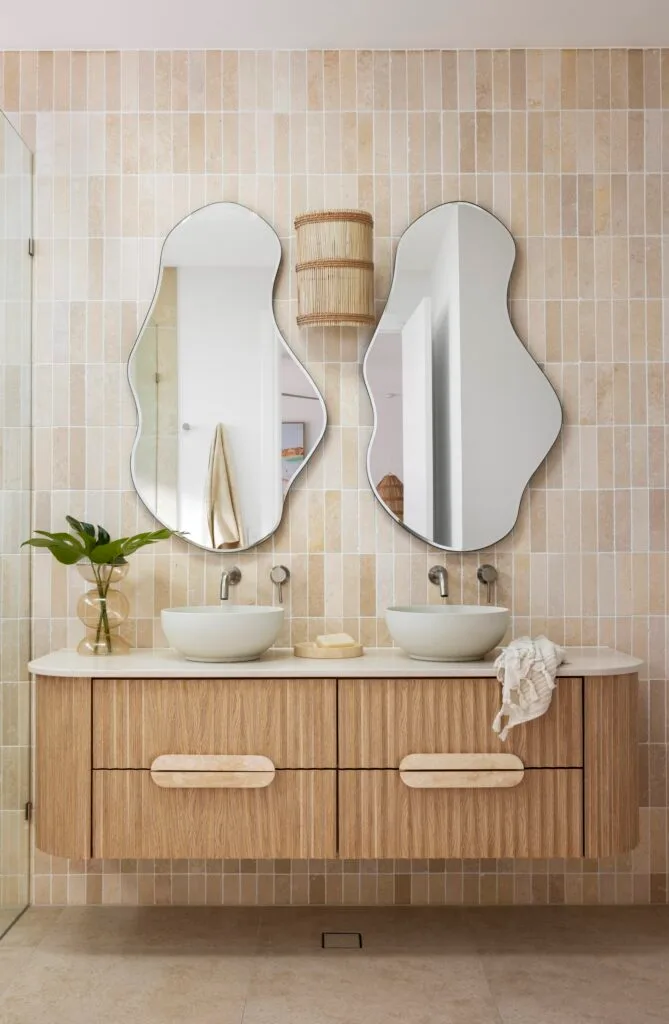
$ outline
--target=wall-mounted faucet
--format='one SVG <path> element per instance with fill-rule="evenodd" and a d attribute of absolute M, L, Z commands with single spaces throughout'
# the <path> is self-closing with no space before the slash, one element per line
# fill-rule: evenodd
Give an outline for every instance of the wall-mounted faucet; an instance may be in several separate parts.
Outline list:
<path fill-rule="evenodd" d="M 448 573 L 446 568 L 440 565 L 436 565 L 429 569 L 428 577 L 430 582 L 435 585 L 438 585 L 441 598 L 447 598 L 449 593 L 448 586 Z"/>
<path fill-rule="evenodd" d="M 279 604 L 283 604 L 283 587 L 290 579 L 290 570 L 285 565 L 275 565 L 270 571 L 270 579 L 277 587 Z"/>
<path fill-rule="evenodd" d="M 482 564 L 477 570 L 477 577 L 478 581 L 487 587 L 487 603 L 492 605 L 493 587 L 496 583 L 499 575 L 497 570 L 492 564 Z"/>
<path fill-rule="evenodd" d="M 241 580 L 242 576 L 240 569 L 234 566 L 231 570 L 223 570 L 221 575 L 220 590 L 220 601 L 227 601 L 229 598 L 229 590 L 230 586 L 239 584 Z"/>

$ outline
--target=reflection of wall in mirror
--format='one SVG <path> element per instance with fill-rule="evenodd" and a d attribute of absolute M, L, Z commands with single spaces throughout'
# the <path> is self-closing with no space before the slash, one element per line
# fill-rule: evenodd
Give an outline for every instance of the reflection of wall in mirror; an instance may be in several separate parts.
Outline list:
<path fill-rule="evenodd" d="M 316 444 L 323 426 L 323 413 L 321 404 L 314 392 L 313 387 L 302 366 L 290 355 L 284 352 L 281 358 L 280 374 L 281 378 L 281 419 L 283 424 L 301 424 L 303 431 L 302 442 L 306 456 Z M 304 459 L 286 464 L 282 463 L 283 493 L 285 494 L 292 479 L 298 471 Z M 281 448 L 286 447 L 282 440 Z"/>
<path fill-rule="evenodd" d="M 384 477 L 391 475 L 403 480 L 402 363 L 401 333 L 396 331 L 379 333 L 371 358 L 374 364 L 367 367 L 373 386 L 377 417 L 377 432 L 370 456 L 370 477 L 376 488 Z"/>
<path fill-rule="evenodd" d="M 277 454 L 280 445 L 279 346 L 271 308 L 274 268 L 186 267 L 178 269 L 179 419 L 192 428 L 180 433 L 178 525 L 200 544 L 210 545 L 205 524 L 204 497 L 207 482 L 209 451 L 217 423 L 224 425 L 231 455 L 231 471 L 246 544 L 253 545 L 269 533 L 280 517 L 282 502 L 280 463 Z"/>
<path fill-rule="evenodd" d="M 293 477 L 304 461 L 305 456 L 304 433 L 304 423 L 282 421 L 281 444 L 282 480 L 284 496 Z"/>
<path fill-rule="evenodd" d="M 442 240 L 435 255 L 431 289 L 435 302 L 433 329 L 435 434 L 443 455 L 435 460 L 435 542 L 459 550 L 485 547 L 499 537 L 499 521 L 510 527 L 515 519 L 518 499 L 526 484 L 538 435 L 527 426 L 543 420 L 540 407 L 533 416 L 532 403 L 543 404 L 547 390 L 535 387 L 538 369 L 527 357 L 508 321 L 506 292 L 514 258 L 514 243 L 504 227 L 484 210 L 470 204 L 460 203 L 441 208 L 435 222 Z M 523 458 L 509 458 L 509 438 L 514 437 L 517 451 L 523 449 Z M 536 465 L 544 453 L 543 442 L 539 440 Z M 495 418 L 503 417 L 503 429 L 495 430 Z M 493 498 L 496 514 L 491 523 L 490 506 Z M 500 397 L 514 395 L 514 400 L 500 403 Z"/>
<path fill-rule="evenodd" d="M 431 322 L 432 306 L 429 297 L 424 297 L 418 303 L 402 327 L 402 408 L 403 430 L 403 499 L 404 522 L 422 536 L 432 537 L 434 531 L 434 460 L 433 405 L 432 382 L 433 371 Z"/>
<path fill-rule="evenodd" d="M 460 312 L 460 272 L 459 204 L 451 204 L 441 208 L 431 238 L 432 272 L 426 285 L 432 300 L 433 422 L 434 448 L 434 529 L 430 536 L 439 544 L 458 549 L 464 547 L 464 451 L 462 393 L 462 354 Z"/>
<path fill-rule="evenodd" d="M 142 434 L 135 453 L 134 468 L 135 478 L 147 503 L 162 522 L 176 522 L 177 510 L 178 417 L 177 398 L 177 305 L 176 272 L 174 268 L 166 267 L 163 271 L 157 298 L 148 323 L 143 333 L 142 343 L 136 350 L 133 371 L 133 382 L 142 412 Z"/>

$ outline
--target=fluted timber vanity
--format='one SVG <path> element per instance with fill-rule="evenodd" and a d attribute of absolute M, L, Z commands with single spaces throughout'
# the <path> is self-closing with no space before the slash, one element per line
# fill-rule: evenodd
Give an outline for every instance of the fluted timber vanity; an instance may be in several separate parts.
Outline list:
<path fill-rule="evenodd" d="M 561 669 L 551 709 L 545 716 L 512 731 L 505 744 L 490 729 L 501 696 L 491 660 L 453 664 L 415 661 L 396 651 L 371 651 L 361 659 L 312 662 L 275 649 L 256 662 L 228 665 L 191 663 L 168 651 L 137 651 L 123 658 L 86 658 L 65 650 L 35 660 L 30 667 L 37 678 L 36 830 L 38 848 L 55 855 L 76 858 L 389 858 L 601 857 L 629 851 L 638 840 L 637 721 L 638 659 L 604 648 L 571 648 Z"/>

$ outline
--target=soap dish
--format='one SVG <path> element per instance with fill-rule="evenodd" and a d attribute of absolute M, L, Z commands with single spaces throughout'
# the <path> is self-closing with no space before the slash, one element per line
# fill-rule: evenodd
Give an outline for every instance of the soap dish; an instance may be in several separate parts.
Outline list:
<path fill-rule="evenodd" d="M 315 642 L 302 642 L 294 645 L 294 655 L 301 658 L 322 659 L 345 659 L 361 657 L 364 653 L 364 649 L 362 645 L 356 644 L 352 646 L 323 648 L 317 646 Z"/>

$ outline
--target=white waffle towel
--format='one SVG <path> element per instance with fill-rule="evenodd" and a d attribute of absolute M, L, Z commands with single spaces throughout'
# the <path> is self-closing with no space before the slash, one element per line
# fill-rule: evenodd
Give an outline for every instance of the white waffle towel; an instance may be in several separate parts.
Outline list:
<path fill-rule="evenodd" d="M 495 662 L 497 677 L 502 683 L 502 705 L 491 727 L 505 741 L 511 728 L 520 724 L 538 718 L 550 708 L 557 669 L 565 658 L 565 651 L 542 635 L 535 639 L 523 637 L 513 641 L 504 648 Z"/>

